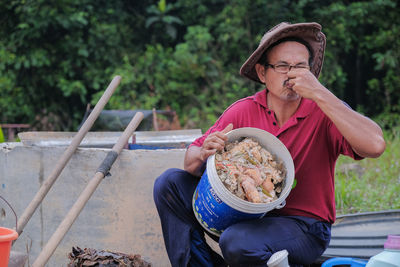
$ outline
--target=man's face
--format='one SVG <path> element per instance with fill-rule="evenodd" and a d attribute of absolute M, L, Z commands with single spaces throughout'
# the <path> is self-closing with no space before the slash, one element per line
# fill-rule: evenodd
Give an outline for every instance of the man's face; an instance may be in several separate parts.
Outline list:
<path fill-rule="evenodd" d="M 267 63 L 275 66 L 285 64 L 293 66 L 299 66 L 304 65 L 308 66 L 309 52 L 307 48 L 303 44 L 293 41 L 288 41 L 277 45 L 270 50 L 267 56 Z M 260 80 L 266 84 L 267 88 L 272 95 L 284 101 L 293 101 L 297 100 L 301 97 L 288 86 L 288 77 L 287 73 L 280 73 L 276 71 L 273 67 L 264 67 L 260 65 L 257 72 Z"/>

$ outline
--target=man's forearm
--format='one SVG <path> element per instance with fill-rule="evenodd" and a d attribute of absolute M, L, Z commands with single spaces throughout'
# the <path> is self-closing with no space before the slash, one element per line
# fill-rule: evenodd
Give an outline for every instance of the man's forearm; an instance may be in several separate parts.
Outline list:
<path fill-rule="evenodd" d="M 204 165 L 205 161 L 201 159 L 201 147 L 194 146 L 190 146 L 186 152 L 184 162 L 184 170 L 192 174 L 192 175 L 200 177 L 202 174 L 204 170 Z"/>
<path fill-rule="evenodd" d="M 377 157 L 381 155 L 385 148 L 385 142 L 383 138 L 383 134 L 381 128 L 374 122 L 370 119 L 347 107 L 344 103 L 328 90 L 326 89 L 321 92 L 314 100 L 325 114 L 330 118 L 340 132 L 349 143 L 357 154 L 363 157 Z"/>

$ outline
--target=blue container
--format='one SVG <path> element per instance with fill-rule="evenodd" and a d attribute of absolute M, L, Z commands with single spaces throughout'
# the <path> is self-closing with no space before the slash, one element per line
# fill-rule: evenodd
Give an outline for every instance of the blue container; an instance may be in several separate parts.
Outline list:
<path fill-rule="evenodd" d="M 192 203 L 195 216 L 199 222 L 207 231 L 218 236 L 229 226 L 236 223 L 247 220 L 261 218 L 269 211 L 276 208 L 282 208 L 285 204 L 285 200 L 290 192 L 294 179 L 294 165 L 290 154 L 281 141 L 271 134 L 261 129 L 245 127 L 233 130 L 227 134 L 229 143 L 244 137 L 251 137 L 258 141 L 263 147 L 283 161 L 287 171 L 284 187 L 278 199 L 270 203 L 254 203 L 241 199 L 233 194 L 227 189 L 218 176 L 215 166 L 215 155 L 210 156 L 207 160 L 207 167 L 194 193 Z"/>
<path fill-rule="evenodd" d="M 193 209 L 196 217 L 203 227 L 210 232 L 218 236 L 221 234 L 224 229 L 233 224 L 244 220 L 260 218 L 265 214 L 265 212 L 252 214 L 250 213 L 242 212 L 231 207 L 222 201 L 211 185 L 206 171 L 205 171 L 199 183 L 193 196 Z"/>
<path fill-rule="evenodd" d="M 367 262 L 367 260 L 359 259 L 355 258 L 341 257 L 335 257 L 337 258 L 333 258 L 326 261 L 320 266 L 323 267 L 327 267 L 340 266 L 347 265 L 350 267 L 362 267 L 366 266 Z"/>

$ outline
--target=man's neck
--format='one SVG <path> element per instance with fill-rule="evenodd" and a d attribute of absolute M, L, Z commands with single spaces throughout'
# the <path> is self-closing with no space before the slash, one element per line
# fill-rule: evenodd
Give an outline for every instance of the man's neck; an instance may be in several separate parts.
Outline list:
<path fill-rule="evenodd" d="M 274 111 L 277 122 L 279 126 L 280 127 L 286 123 L 290 118 L 297 110 L 300 105 L 301 101 L 301 97 L 298 99 L 294 101 L 289 101 L 274 97 L 274 96 L 268 93 L 267 94 L 267 102 L 268 108 Z"/>

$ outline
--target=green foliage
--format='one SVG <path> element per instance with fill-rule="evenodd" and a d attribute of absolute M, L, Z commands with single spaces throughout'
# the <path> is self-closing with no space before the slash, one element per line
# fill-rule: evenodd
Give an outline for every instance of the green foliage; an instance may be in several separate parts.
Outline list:
<path fill-rule="evenodd" d="M 157 5 L 153 5 L 147 8 L 147 10 L 148 14 L 153 15 L 146 19 L 145 26 L 146 28 L 150 28 L 153 24 L 159 23 L 163 24 L 167 33 L 173 40 L 176 39 L 177 35 L 177 30 L 174 26 L 174 24 L 178 24 L 180 25 L 184 23 L 177 17 L 167 14 L 170 12 L 174 9 L 173 5 L 169 4 L 166 3 L 166 0 L 159 0 L 158 4 Z"/>
<path fill-rule="evenodd" d="M 400 113 L 391 113 L 387 111 L 388 112 L 384 112 L 375 117 L 374 116 L 374 121 L 378 123 L 383 129 L 387 131 L 391 131 L 399 127 L 400 117 Z"/>
<path fill-rule="evenodd" d="M 41 0 L 32 1 L 17 0 L 0 3 L 0 103 L 0 122 L 37 124 L 36 129 L 75 130 L 82 118 L 87 103 L 95 104 L 114 75 L 118 74 L 123 77 L 122 83 L 114 94 L 106 108 L 121 109 L 176 109 L 183 127 L 207 129 L 229 105 L 239 98 L 255 93 L 263 87 L 239 76 L 239 68 L 256 47 L 264 32 L 281 21 L 299 22 L 318 21 L 327 37 L 327 43 L 324 67 L 320 78 L 322 83 L 339 97 L 366 114 L 375 116 L 386 128 L 399 125 L 397 117 L 400 107 L 400 78 L 398 74 L 400 53 L 400 23 L 398 19 L 398 3 L 394 0 L 342 1 L 288 0 L 234 0 L 230 1 L 212 0 L 193 1 L 189 0 L 114 1 L 74 0 L 55 1 Z"/>
<path fill-rule="evenodd" d="M 386 149 L 383 155 L 376 159 L 366 159 L 359 162 L 354 165 L 354 160 L 343 156 L 339 158 L 336 168 L 335 181 L 336 207 L 338 214 L 342 214 L 393 209 L 400 209 L 400 196 L 398 193 L 400 189 L 400 128 L 385 133 L 385 139 L 387 143 Z M 358 166 L 356 168 L 343 168 L 347 166 Z"/>
<path fill-rule="evenodd" d="M 383 111 L 396 112 L 400 102 L 400 86 L 398 74 L 400 53 L 400 27 L 398 19 L 398 2 L 391 0 L 375 0 L 373 1 L 336 1 L 324 7 L 315 10 L 315 14 L 324 27 L 324 31 L 327 37 L 327 54 L 322 79 L 337 95 L 355 107 L 361 105 L 367 114 L 374 115 Z"/>
<path fill-rule="evenodd" d="M 126 107 L 150 109 L 154 107 L 161 109 L 168 107 L 178 112 L 182 124 L 197 127 L 207 128 L 217 117 L 215 113 L 220 113 L 239 96 L 243 96 L 246 94 L 232 94 L 232 90 L 241 90 L 234 85 L 244 83 L 232 75 L 224 74 L 219 61 L 211 57 L 209 53 L 213 39 L 207 28 L 200 26 L 190 26 L 184 38 L 186 42 L 178 44 L 175 48 L 165 48 L 160 45 L 149 45 L 144 53 L 131 55 L 136 60 L 130 60 L 126 56 L 123 66 L 116 72 L 127 73 L 132 77 L 125 81 L 118 93 L 110 101 L 111 108 L 117 108 Z M 221 98 L 221 94 L 226 96 Z"/>
<path fill-rule="evenodd" d="M 126 47 L 130 44 L 130 40 L 124 36 L 132 34 L 127 22 L 129 7 L 121 15 L 121 11 L 125 8 L 121 2 L 112 3 L 107 1 L 51 1 L 39 0 L 37 1 L 14 1 L 0 4 L 0 14 L 4 23 L 0 27 L 0 99 L 1 120 L 8 122 L 25 122 L 30 123 L 36 121 L 35 114 L 50 112 L 59 117 L 63 123 L 56 128 L 60 130 L 66 130 L 77 127 L 79 114 L 83 114 L 86 103 L 90 101 L 93 93 L 104 88 L 111 79 L 111 74 L 122 57 L 121 47 Z"/>
<path fill-rule="evenodd" d="M 6 142 L 5 141 L 5 140 L 3 132 L 1 126 L 0 129 L 0 143 Z"/>

